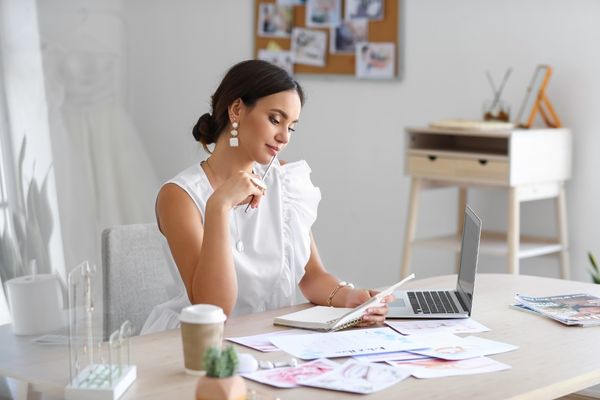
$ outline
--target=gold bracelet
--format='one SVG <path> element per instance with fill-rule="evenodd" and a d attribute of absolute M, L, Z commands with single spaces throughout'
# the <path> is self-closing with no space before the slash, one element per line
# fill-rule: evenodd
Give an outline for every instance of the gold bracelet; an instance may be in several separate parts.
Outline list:
<path fill-rule="evenodd" d="M 354 286 L 353 284 L 345 281 L 340 281 L 332 291 L 328 297 L 327 301 L 327 305 L 331 307 L 333 298 L 338 291 L 343 287 L 348 287 L 352 289 Z"/>

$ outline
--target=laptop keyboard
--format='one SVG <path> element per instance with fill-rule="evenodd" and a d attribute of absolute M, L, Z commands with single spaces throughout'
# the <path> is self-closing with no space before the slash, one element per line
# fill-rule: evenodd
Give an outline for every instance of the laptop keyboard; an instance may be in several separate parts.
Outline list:
<path fill-rule="evenodd" d="M 449 291 L 420 291 L 418 292 L 407 292 L 408 298 L 411 304 L 413 311 L 417 314 L 449 314 L 462 312 L 456 308 Z M 458 300 L 461 301 L 461 305 L 465 310 L 466 308 L 459 297 L 457 296 Z"/>

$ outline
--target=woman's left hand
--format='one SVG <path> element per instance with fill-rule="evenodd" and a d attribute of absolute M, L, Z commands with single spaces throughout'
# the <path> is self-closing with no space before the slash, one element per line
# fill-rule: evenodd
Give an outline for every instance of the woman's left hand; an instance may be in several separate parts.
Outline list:
<path fill-rule="evenodd" d="M 385 320 L 385 316 L 387 315 L 388 311 L 387 303 L 394 301 L 394 295 L 388 295 L 383 298 L 379 304 L 375 304 L 372 306 L 368 307 L 359 326 L 369 326 L 382 324 Z M 379 292 L 378 291 L 362 289 L 351 289 L 347 294 L 345 307 L 354 308 L 367 301 Z"/>

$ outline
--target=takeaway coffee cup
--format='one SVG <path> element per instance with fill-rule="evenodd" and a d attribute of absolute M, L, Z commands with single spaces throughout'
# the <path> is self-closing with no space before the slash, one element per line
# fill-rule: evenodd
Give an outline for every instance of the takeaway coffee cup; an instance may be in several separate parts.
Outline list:
<path fill-rule="evenodd" d="M 204 353 L 211 347 L 216 347 L 220 349 L 222 345 L 224 324 L 226 316 L 221 308 L 217 306 L 208 304 L 196 304 L 183 309 L 180 315 L 182 341 L 183 345 L 184 364 L 186 372 L 193 375 L 204 375 L 203 359 Z"/>

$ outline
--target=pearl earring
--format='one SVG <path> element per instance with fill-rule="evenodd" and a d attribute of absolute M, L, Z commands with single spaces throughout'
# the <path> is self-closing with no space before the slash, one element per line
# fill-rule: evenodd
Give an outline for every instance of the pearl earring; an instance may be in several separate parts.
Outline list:
<path fill-rule="evenodd" d="M 239 143 L 238 138 L 238 133 L 237 128 L 238 130 L 239 125 L 237 122 L 233 122 L 232 125 L 232 129 L 230 132 L 231 137 L 230 137 L 229 141 L 230 147 L 238 147 Z"/>

